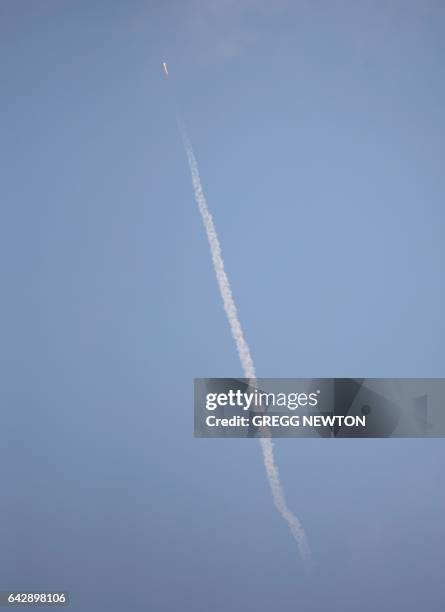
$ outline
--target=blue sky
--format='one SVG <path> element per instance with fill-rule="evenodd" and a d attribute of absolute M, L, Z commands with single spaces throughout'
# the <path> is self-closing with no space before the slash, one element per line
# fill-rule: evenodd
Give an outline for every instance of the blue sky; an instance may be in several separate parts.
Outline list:
<path fill-rule="evenodd" d="M 443 445 L 442 440 L 278 440 L 275 449 L 289 504 L 305 525 L 318 567 L 314 583 L 305 585 L 296 547 L 273 506 L 255 440 L 193 440 L 192 377 L 241 375 L 240 366 L 223 312 L 175 120 L 178 107 L 190 133 L 242 321 L 260 377 L 443 376 L 445 294 L 443 289 L 444 233 L 444 6 L 434 0 L 275 2 L 265 0 L 170 2 L 3 1 L 0 8 L 2 163 L 1 222 L 3 429 L 0 461 L 4 485 L 0 562 L 1 588 L 69 589 L 74 610 L 339 610 L 410 609 L 444 610 Z M 167 59 L 172 79 L 167 87 L 160 68 Z"/>

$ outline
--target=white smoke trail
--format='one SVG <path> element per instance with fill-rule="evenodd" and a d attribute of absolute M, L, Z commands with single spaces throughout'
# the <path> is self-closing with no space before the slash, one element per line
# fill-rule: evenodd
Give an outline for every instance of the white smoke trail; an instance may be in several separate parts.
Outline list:
<path fill-rule="evenodd" d="M 249 347 L 244 337 L 230 285 L 224 266 L 220 245 L 213 219 L 208 209 L 199 174 L 197 162 L 189 139 L 183 124 L 178 120 L 179 128 L 181 132 L 191 174 L 195 197 L 205 228 L 210 248 L 214 268 L 224 307 L 241 362 L 245 378 L 250 379 L 250 384 L 254 384 L 256 376 L 254 366 Z M 269 437 L 260 439 L 265 468 L 275 506 L 287 524 L 297 544 L 306 569 L 309 570 L 311 565 L 311 555 L 304 530 L 299 520 L 288 508 L 280 481 L 278 469 L 275 463 L 272 442 Z"/>

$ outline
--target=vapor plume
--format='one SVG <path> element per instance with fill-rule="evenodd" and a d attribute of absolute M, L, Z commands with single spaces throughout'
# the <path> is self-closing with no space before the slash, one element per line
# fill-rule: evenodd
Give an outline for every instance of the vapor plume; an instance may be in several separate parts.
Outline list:
<path fill-rule="evenodd" d="M 209 211 L 200 178 L 197 162 L 184 125 L 178 121 L 190 170 L 195 197 L 204 225 L 207 236 L 216 277 L 227 317 L 240 359 L 245 378 L 249 380 L 250 385 L 255 385 L 256 374 L 249 347 L 245 339 L 238 316 L 229 281 L 225 269 L 218 237 L 213 219 Z M 274 461 L 273 443 L 269 437 L 259 438 L 266 472 L 275 506 L 287 524 L 297 544 L 306 569 L 309 570 L 311 565 L 311 555 L 304 530 L 299 520 L 288 508 L 280 481 L 278 469 Z"/>

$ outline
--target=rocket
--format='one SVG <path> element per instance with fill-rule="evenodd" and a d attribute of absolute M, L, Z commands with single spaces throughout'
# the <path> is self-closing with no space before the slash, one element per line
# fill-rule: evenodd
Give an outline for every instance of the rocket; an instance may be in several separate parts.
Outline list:
<path fill-rule="evenodd" d="M 166 78 L 168 78 L 169 74 L 168 71 L 168 67 L 166 62 L 162 62 L 162 65 L 164 73 Z"/>

